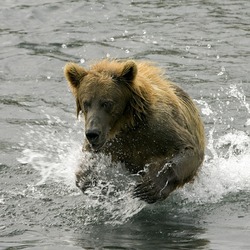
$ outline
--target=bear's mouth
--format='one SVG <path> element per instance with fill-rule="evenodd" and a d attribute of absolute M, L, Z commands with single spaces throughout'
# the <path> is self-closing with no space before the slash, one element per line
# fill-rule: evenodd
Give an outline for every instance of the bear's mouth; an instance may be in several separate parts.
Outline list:
<path fill-rule="evenodd" d="M 95 152 L 97 152 L 101 150 L 101 147 L 102 149 L 105 144 L 105 140 L 104 142 L 98 143 L 96 143 L 90 144 L 91 149 Z"/>
<path fill-rule="evenodd" d="M 95 152 L 97 152 L 101 150 L 104 146 L 106 143 L 108 139 L 108 138 L 107 134 L 106 136 L 102 133 L 95 133 L 91 132 L 93 133 L 86 133 L 86 138 L 90 147 L 91 150 Z"/>

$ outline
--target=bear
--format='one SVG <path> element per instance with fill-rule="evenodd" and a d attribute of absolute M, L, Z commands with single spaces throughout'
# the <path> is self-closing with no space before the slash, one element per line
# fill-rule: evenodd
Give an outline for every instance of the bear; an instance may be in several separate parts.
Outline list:
<path fill-rule="evenodd" d="M 136 60 L 101 59 L 87 69 L 75 63 L 69 61 L 64 68 L 64 73 L 70 88 L 75 98 L 77 117 L 81 113 L 84 118 L 85 127 L 84 144 L 83 149 L 93 154 L 101 153 L 105 155 L 110 155 L 112 162 L 121 162 L 130 173 L 138 175 L 138 180 L 134 187 L 133 196 L 149 203 L 165 200 L 171 192 L 194 179 L 203 162 L 205 147 L 205 137 L 204 126 L 198 109 L 188 94 L 181 88 L 165 77 L 164 71 L 152 62 Z M 83 192 L 95 181 L 88 177 L 90 169 L 76 172 L 76 184 Z"/>

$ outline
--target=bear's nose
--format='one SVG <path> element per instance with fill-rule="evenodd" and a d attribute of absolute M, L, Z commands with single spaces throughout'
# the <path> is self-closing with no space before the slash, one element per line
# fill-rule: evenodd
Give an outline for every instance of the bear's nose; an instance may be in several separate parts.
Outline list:
<path fill-rule="evenodd" d="M 86 132 L 86 136 L 88 140 L 91 144 L 96 144 L 98 141 L 100 134 L 101 133 L 97 130 L 89 130 Z"/>

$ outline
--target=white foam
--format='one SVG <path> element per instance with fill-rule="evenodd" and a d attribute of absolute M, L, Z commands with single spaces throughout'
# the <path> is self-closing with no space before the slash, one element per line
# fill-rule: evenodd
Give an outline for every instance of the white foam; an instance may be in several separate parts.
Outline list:
<path fill-rule="evenodd" d="M 73 187 L 75 182 L 74 169 L 80 159 L 81 151 L 81 143 L 71 138 L 72 133 L 72 129 L 68 129 L 66 133 L 62 129 L 61 133 L 55 126 L 63 128 L 64 122 L 57 117 L 51 117 L 46 115 L 47 120 L 47 125 L 35 126 L 29 126 L 28 132 L 24 135 L 23 142 L 20 143 L 23 148 L 22 156 L 17 159 L 21 164 L 29 165 L 40 173 L 41 179 L 36 181 L 35 185 L 41 185 L 47 182 L 48 180 L 56 182 L 62 182 L 69 187 Z M 76 127 L 75 124 L 72 124 L 73 128 Z M 77 134 L 77 130 L 73 132 Z"/>
<path fill-rule="evenodd" d="M 240 191 L 250 192 L 250 138 L 247 132 L 236 130 L 238 129 L 232 129 L 222 135 L 216 135 L 215 131 L 218 124 L 223 123 L 218 114 L 223 114 L 227 112 L 226 108 L 229 104 L 229 100 L 225 105 L 221 105 L 215 111 L 204 101 L 197 101 L 201 106 L 202 113 L 208 117 L 208 120 L 214 121 L 214 125 L 208 132 L 207 152 L 204 163 L 196 180 L 191 184 L 187 184 L 184 188 L 179 191 L 183 199 L 187 199 L 190 202 L 202 203 L 213 202 L 217 202 L 224 198 L 227 194 L 236 193 Z M 228 93 L 228 97 L 237 99 L 239 105 L 246 109 L 246 115 L 250 116 L 250 109 L 245 97 L 243 89 L 238 89 L 237 85 L 231 85 Z M 234 118 L 229 120 L 234 121 Z"/>
<path fill-rule="evenodd" d="M 197 179 L 191 184 L 186 185 L 183 189 L 179 191 L 183 198 L 187 199 L 190 202 L 203 203 L 214 202 L 218 202 L 227 195 L 231 193 L 236 193 L 240 191 L 250 191 L 250 170 L 249 166 L 250 162 L 250 137 L 245 133 L 241 131 L 236 131 L 225 134 L 216 141 L 214 141 L 211 133 L 209 140 L 209 146 L 212 153 L 212 157 L 207 156 L 199 174 Z"/>

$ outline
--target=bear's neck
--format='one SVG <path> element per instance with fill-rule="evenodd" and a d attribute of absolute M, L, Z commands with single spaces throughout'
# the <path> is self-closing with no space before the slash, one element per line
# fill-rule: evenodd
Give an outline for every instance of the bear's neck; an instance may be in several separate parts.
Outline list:
<path fill-rule="evenodd" d="M 141 124 L 144 124 L 151 115 L 151 106 L 153 102 L 152 97 L 149 92 L 145 92 L 145 87 L 137 86 L 136 85 L 136 84 L 131 85 L 133 86 L 129 86 L 131 92 L 131 96 L 128 103 L 126 113 L 126 120 L 125 125 L 126 123 L 128 128 L 132 129 L 136 127 L 141 126 Z"/>

